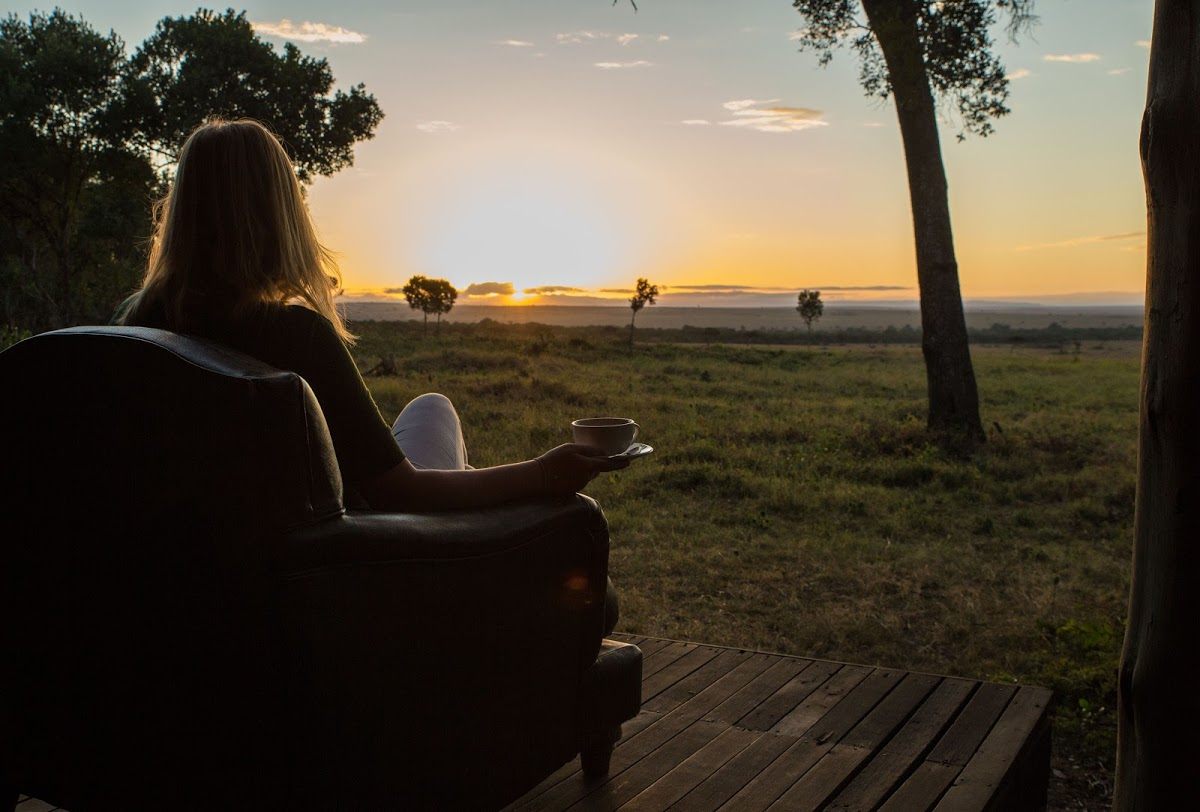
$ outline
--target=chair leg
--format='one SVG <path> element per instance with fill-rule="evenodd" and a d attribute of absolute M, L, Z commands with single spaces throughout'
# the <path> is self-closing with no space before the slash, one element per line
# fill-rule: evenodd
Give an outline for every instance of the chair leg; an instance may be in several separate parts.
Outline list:
<path fill-rule="evenodd" d="M 586 779 L 590 780 L 606 777 L 609 771 L 611 758 L 616 742 L 621 738 L 621 727 L 618 725 L 612 728 L 605 729 L 585 735 L 581 748 L 581 761 L 582 771 Z"/>

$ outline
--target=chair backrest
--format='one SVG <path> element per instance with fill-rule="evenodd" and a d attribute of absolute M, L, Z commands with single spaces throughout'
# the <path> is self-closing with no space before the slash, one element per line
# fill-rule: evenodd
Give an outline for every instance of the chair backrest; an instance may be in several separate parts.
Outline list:
<path fill-rule="evenodd" d="M 311 390 L 301 378 L 211 343 L 153 329 L 88 327 L 57 331 L 30 338 L 0 355 L 0 550 L 0 772 L 32 794 L 51 784 L 60 805 L 121 805 L 121 800 L 88 793 L 98 780 L 117 794 L 138 786 L 136 796 L 169 799 L 178 769 L 207 770 L 236 786 L 238 770 L 260 770 L 285 701 L 281 678 L 292 655 L 281 642 L 271 564 L 284 530 L 341 514 L 342 485 L 328 430 Z"/>

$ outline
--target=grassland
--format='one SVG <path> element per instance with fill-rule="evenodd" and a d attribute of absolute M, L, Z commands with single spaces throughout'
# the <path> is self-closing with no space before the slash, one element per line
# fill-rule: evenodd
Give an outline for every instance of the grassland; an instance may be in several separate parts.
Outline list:
<path fill-rule="evenodd" d="M 658 453 L 590 486 L 611 520 L 613 577 L 621 589 L 624 631 L 936 672 L 1047 685 L 1056 690 L 1054 807 L 1101 807 L 1109 791 L 1114 731 L 1115 668 L 1121 640 L 1132 531 L 1138 362 L 1133 345 L 1084 343 L 1078 350 L 984 347 L 973 350 L 990 442 L 969 458 L 940 450 L 924 432 L 924 374 L 919 349 L 911 347 L 785 347 L 656 343 L 629 348 L 619 330 L 517 325 L 443 325 L 440 336 L 407 322 L 354 324 L 362 338 L 355 352 L 364 370 L 386 355 L 395 357 L 396 374 L 367 379 L 386 416 L 423 391 L 443 391 L 460 410 L 473 465 L 482 466 L 528 457 L 569 439 L 569 420 L 594 413 L 634 416 Z"/>

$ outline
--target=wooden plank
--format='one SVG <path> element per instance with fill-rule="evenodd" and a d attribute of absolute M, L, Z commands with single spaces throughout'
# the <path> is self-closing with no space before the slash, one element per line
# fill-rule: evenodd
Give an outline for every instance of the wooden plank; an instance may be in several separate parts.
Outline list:
<path fill-rule="evenodd" d="M 926 760 L 963 767 L 975 753 L 979 746 L 1016 692 L 1016 686 L 984 683 L 979 688 L 963 710 L 931 751 Z"/>
<path fill-rule="evenodd" d="M 679 765 L 690 756 L 703 748 L 727 728 L 722 725 L 705 722 L 698 720 L 683 731 L 628 768 L 612 778 L 601 788 L 586 795 L 569 809 L 576 810 L 586 810 L 590 812 L 611 812 L 630 800 Z"/>
<path fill-rule="evenodd" d="M 872 669 L 859 666 L 843 666 L 840 670 L 795 708 L 778 721 L 771 729 L 775 732 L 800 737 L 810 730 L 872 673 Z"/>
<path fill-rule="evenodd" d="M 744 749 L 761 737 L 760 733 L 700 720 L 705 724 L 710 724 L 723 729 L 721 733 L 624 805 L 621 809 L 633 811 L 658 812 L 668 808 L 706 779 L 710 777 Z"/>
<path fill-rule="evenodd" d="M 953 719 L 978 684 L 972 681 L 950 678 L 945 678 L 902 727 L 831 802 L 829 810 L 852 810 L 864 812 L 875 808 L 897 787 L 931 747 Z"/>
<path fill-rule="evenodd" d="M 808 725 L 804 733 L 796 742 L 720 808 L 739 811 L 765 810 L 784 794 L 891 691 L 905 674 L 899 671 L 863 668 L 868 672 L 865 677 L 853 671 L 829 692 L 822 690 L 818 705 L 825 706 L 821 718 Z M 860 669 L 855 666 L 845 666 L 826 685 L 833 682 L 847 669 Z M 847 692 L 840 686 L 852 683 L 853 687 Z M 831 708 L 825 702 L 833 702 Z"/>
<path fill-rule="evenodd" d="M 694 696 L 717 679 L 745 662 L 760 665 L 750 654 L 728 651 L 720 651 L 717 655 L 702 666 L 649 700 L 643 700 L 642 709 L 660 713 L 668 712 Z M 763 665 L 753 669 L 753 675 L 757 675 Z"/>
<path fill-rule="evenodd" d="M 717 656 L 719 650 L 706 647 L 697 647 L 688 652 L 681 657 L 651 676 L 643 678 L 642 689 L 643 707 L 657 695 L 702 666 L 710 660 Z"/>
<path fill-rule="evenodd" d="M 686 654 L 701 647 L 683 643 L 670 643 L 650 655 L 643 658 L 643 682 L 649 677 L 671 664 Z"/>
<path fill-rule="evenodd" d="M 528 808 L 563 810 L 590 792 L 595 792 L 628 768 L 698 720 L 753 678 L 758 662 L 744 659 L 739 665 L 672 711 L 658 718 L 646 728 L 622 741 L 614 752 L 607 781 L 589 785 L 584 783 L 581 773 L 571 777 L 534 799 Z"/>
<path fill-rule="evenodd" d="M 821 661 L 816 661 L 800 672 L 736 723 L 740 727 L 763 731 L 768 730 L 840 669 L 838 664 Z"/>
<path fill-rule="evenodd" d="M 941 678 L 920 674 L 897 674 L 900 678 L 895 687 L 806 773 L 773 804 L 776 808 L 801 811 L 819 809 L 849 781 L 862 764 L 866 762 L 903 723 L 936 686 Z M 880 677 L 880 686 L 886 686 L 887 680 Z M 877 671 L 869 679 L 879 676 Z"/>
<path fill-rule="evenodd" d="M 918 812 L 931 809 L 950 785 L 961 770 L 961 766 L 930 761 L 923 761 L 878 809 L 878 812 Z"/>
<path fill-rule="evenodd" d="M 505 809 L 509 810 L 545 808 L 541 796 L 561 783 L 574 778 L 580 778 L 581 764 L 577 756 L 557 770 L 524 795 L 509 804 Z M 622 739 L 617 745 L 618 749 L 627 741 L 639 732 L 657 721 L 660 715 L 644 711 L 622 725 Z"/>
<path fill-rule="evenodd" d="M 627 640 L 623 639 L 618 642 L 632 642 L 642 651 L 644 663 L 649 657 L 670 645 L 670 641 L 652 638 L 644 638 L 639 641 Z"/>
<path fill-rule="evenodd" d="M 936 808 L 940 812 L 965 809 L 985 809 L 992 798 L 997 795 L 1002 782 L 1017 765 L 1018 758 L 1034 732 L 1047 718 L 1051 692 L 1038 687 L 1021 687 L 1005 709 L 1003 714 L 968 762 Z"/>
<path fill-rule="evenodd" d="M 758 735 L 755 741 L 676 803 L 673 809 L 689 812 L 711 812 L 724 804 L 796 742 L 795 738 L 766 732 L 746 731 L 747 735 Z"/>
<path fill-rule="evenodd" d="M 809 660 L 770 656 L 771 665 L 751 682 L 709 713 L 705 718 L 708 721 L 733 724 L 758 706 L 813 663 Z"/>

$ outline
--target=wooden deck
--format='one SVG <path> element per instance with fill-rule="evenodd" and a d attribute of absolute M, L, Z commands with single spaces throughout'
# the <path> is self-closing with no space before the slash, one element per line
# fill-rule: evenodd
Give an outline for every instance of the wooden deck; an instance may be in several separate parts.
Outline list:
<path fill-rule="evenodd" d="M 509 810 L 746 810 L 883 810 L 887 812 L 1034 809 L 1043 807 L 1050 763 L 1049 691 L 1042 688 L 1000 684 L 634 636 L 613 636 L 639 645 L 644 653 L 643 710 L 625 726 L 606 781 L 585 783 L 576 759 L 510 806 Z M 23 796 L 17 812 L 50 812 L 54 806 Z"/>
<path fill-rule="evenodd" d="M 633 636 L 614 635 L 643 648 L 643 711 L 625 726 L 606 781 L 588 784 L 582 776 L 576 759 L 508 808 L 512 810 L 755 810 L 886 810 L 890 812 L 929 810 L 1037 809 L 1044 806 L 1050 758 L 1049 691 L 1042 688 L 999 684 Z"/>

